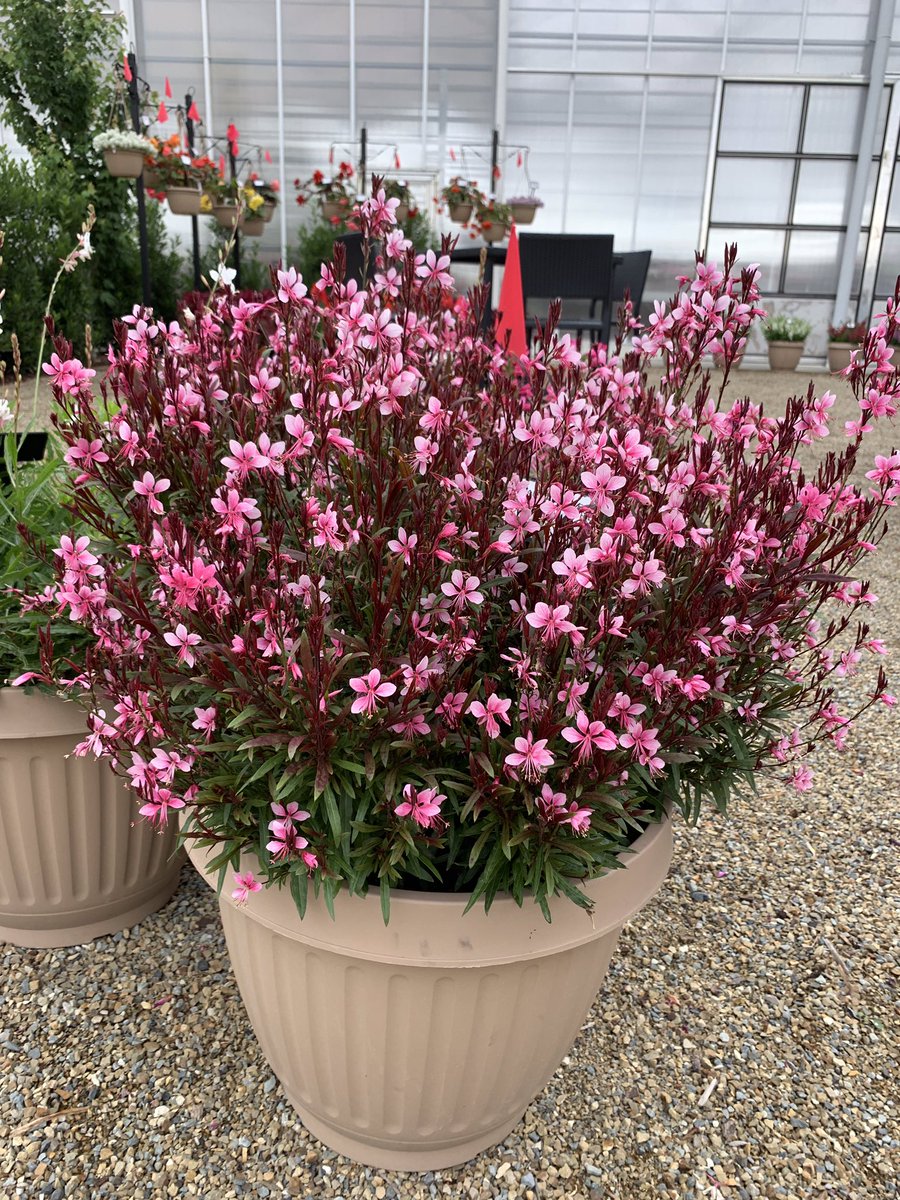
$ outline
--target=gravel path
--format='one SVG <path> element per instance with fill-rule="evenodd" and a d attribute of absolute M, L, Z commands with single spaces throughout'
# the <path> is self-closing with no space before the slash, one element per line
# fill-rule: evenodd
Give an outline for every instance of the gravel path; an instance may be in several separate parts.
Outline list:
<path fill-rule="evenodd" d="M 366 1170 L 334 1154 L 306 1134 L 257 1048 L 236 991 L 211 890 L 186 867 L 181 890 L 164 910 L 129 932 L 66 951 L 0 949 L 4 985 L 0 1013 L 0 1188 L 5 1196 L 142 1199 L 189 1196 L 220 1200 L 236 1197 L 503 1198 L 567 1197 L 588 1200 L 681 1200 L 692 1197 L 879 1200 L 900 1196 L 900 1038 L 897 936 L 900 793 L 896 725 L 881 708 L 863 719 L 844 756 L 829 748 L 817 754 L 816 789 L 801 796 L 771 779 L 756 798 L 736 803 L 730 821 L 707 815 L 697 831 L 677 822 L 675 866 L 664 890 L 624 932 L 610 975 L 570 1055 L 506 1143 L 461 1168 L 420 1176 Z M 893 646 L 898 642 L 900 544 L 894 535 L 875 558 L 876 628 Z M 805 379 L 746 371 L 736 381 L 755 398 L 782 398 Z M 893 433 L 887 426 L 876 452 L 889 451 Z M 837 431 L 853 408 L 842 396 Z M 868 684 L 861 678 L 846 685 L 858 695 Z"/>

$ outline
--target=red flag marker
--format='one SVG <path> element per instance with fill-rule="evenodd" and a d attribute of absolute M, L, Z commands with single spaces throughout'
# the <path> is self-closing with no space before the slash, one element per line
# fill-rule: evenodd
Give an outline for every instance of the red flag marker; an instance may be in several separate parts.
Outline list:
<path fill-rule="evenodd" d="M 265 150 L 264 154 L 265 162 L 272 164 L 272 158 L 270 152 L 267 150 Z"/>
<path fill-rule="evenodd" d="M 499 304 L 499 314 L 496 332 L 497 341 L 503 346 L 506 342 L 506 336 L 509 335 L 508 349 L 510 353 L 521 357 L 527 354 L 528 346 L 525 327 L 524 302 L 519 248 L 516 228 L 514 224 L 511 229 Z"/>
<path fill-rule="evenodd" d="M 451 160 L 455 162 L 456 160 L 456 154 L 455 150 L 451 146 L 449 153 Z"/>
<path fill-rule="evenodd" d="M 398 171 L 401 167 L 401 163 L 399 154 L 395 149 L 394 160 L 394 166 Z"/>
<path fill-rule="evenodd" d="M 123 75 L 126 82 L 131 82 L 133 78 L 133 75 L 131 70 L 127 52 L 123 53 Z"/>
<path fill-rule="evenodd" d="M 160 101 L 157 116 L 157 122 L 162 123 L 166 123 L 168 119 L 168 113 L 165 105 L 163 101 Z"/>
<path fill-rule="evenodd" d="M 523 163 L 523 158 L 522 153 L 520 150 L 517 154 L 517 167 L 522 167 Z"/>
<path fill-rule="evenodd" d="M 334 147 L 332 146 L 329 152 L 329 164 L 333 165 L 334 161 Z"/>
<path fill-rule="evenodd" d="M 187 114 L 188 119 L 200 123 L 201 119 L 200 115 L 195 103 L 192 101 Z"/>
<path fill-rule="evenodd" d="M 218 162 L 219 172 L 220 176 L 224 179 L 225 171 L 225 160 L 224 155 L 220 155 Z"/>
<path fill-rule="evenodd" d="M 172 98 L 173 93 L 168 75 L 165 79 L 164 93 L 167 98 Z"/>

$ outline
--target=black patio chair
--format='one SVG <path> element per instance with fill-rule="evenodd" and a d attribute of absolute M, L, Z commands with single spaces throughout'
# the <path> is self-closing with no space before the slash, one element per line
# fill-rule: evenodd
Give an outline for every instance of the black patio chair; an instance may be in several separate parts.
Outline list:
<path fill-rule="evenodd" d="M 334 241 L 342 243 L 345 249 L 346 263 L 346 281 L 354 280 L 362 286 L 364 261 L 363 248 L 363 235 L 359 233 L 348 233 L 338 237 Z M 378 250 L 374 243 L 370 255 L 368 274 L 369 279 L 373 278 L 375 270 L 375 260 Z"/>
<path fill-rule="evenodd" d="M 612 292 L 612 317 L 617 327 L 619 307 L 624 303 L 626 289 L 630 293 L 634 317 L 640 318 L 641 306 L 652 253 L 649 249 L 618 254 L 614 266 Z"/>
<path fill-rule="evenodd" d="M 530 338 L 538 314 L 533 312 L 529 317 L 529 303 L 540 301 L 547 303 L 557 298 L 564 302 L 558 329 L 565 331 L 584 331 L 594 339 L 608 343 L 612 316 L 613 268 L 613 235 L 575 234 L 522 234 L 519 238 L 523 291 L 526 310 L 526 328 Z M 566 310 L 566 301 L 588 301 L 588 315 L 569 314 Z M 598 318 L 596 312 L 598 303 L 602 305 L 602 316 Z M 546 307 L 542 306 L 542 318 L 546 318 Z"/>

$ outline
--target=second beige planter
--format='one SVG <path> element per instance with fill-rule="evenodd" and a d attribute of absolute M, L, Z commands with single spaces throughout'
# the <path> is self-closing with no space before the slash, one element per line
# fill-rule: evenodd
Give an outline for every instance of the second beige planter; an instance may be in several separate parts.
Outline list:
<path fill-rule="evenodd" d="M 77 705 L 40 692 L 0 687 L 0 941 L 26 947 L 57 947 L 73 945 L 129 927 L 162 906 L 176 889 L 183 856 L 176 852 L 175 821 L 159 832 L 139 815 L 137 798 L 112 772 L 107 764 L 91 757 L 75 758 L 72 752 L 85 735 L 85 712 Z"/>
<path fill-rule="evenodd" d="M 624 867 L 586 884 L 595 906 L 592 916 L 562 897 L 553 900 L 549 925 L 531 901 L 519 908 L 509 896 L 498 897 L 487 915 L 480 905 L 464 915 L 465 895 L 392 891 L 390 924 L 384 926 L 377 892 L 364 898 L 338 895 L 334 921 L 313 894 L 303 922 L 288 891 L 271 888 L 252 894 L 244 908 L 223 897 L 220 906 L 227 942 L 238 985 L 261 1048 L 306 1127 L 328 1146 L 362 1163 L 383 1168 L 426 1171 L 462 1163 L 503 1139 L 520 1121 L 529 1102 L 543 1088 L 574 1041 L 602 982 L 623 925 L 651 898 L 666 877 L 672 854 L 671 822 L 648 828 L 623 859 Z M 207 853 L 193 849 L 191 858 L 201 871 Z M 251 871 L 256 863 L 248 857 L 241 869 Z"/>
<path fill-rule="evenodd" d="M 828 366 L 830 372 L 835 373 L 845 370 L 850 364 L 852 352 L 857 348 L 855 344 L 847 342 L 831 342 L 828 347 Z"/>
<path fill-rule="evenodd" d="M 768 345 L 768 353 L 770 368 L 774 370 L 780 370 L 795 371 L 799 363 L 803 353 L 805 342 L 771 341 Z"/>

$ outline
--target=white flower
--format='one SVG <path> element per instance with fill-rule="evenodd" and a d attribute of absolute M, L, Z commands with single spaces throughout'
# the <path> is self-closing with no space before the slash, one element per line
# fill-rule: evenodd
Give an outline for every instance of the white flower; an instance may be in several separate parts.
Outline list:
<path fill-rule="evenodd" d="M 92 256 L 91 235 L 89 230 L 88 230 L 79 235 L 79 245 L 75 253 L 77 258 L 82 261 L 89 260 Z"/>
<path fill-rule="evenodd" d="M 234 289 L 234 282 L 237 273 L 235 269 L 224 266 L 224 264 L 220 264 L 219 268 L 211 270 L 210 274 L 215 286 L 219 286 L 226 287 L 233 291 Z"/>
<path fill-rule="evenodd" d="M 0 429 L 1 431 L 12 418 L 13 414 L 8 402 L 5 398 L 0 398 Z"/>

